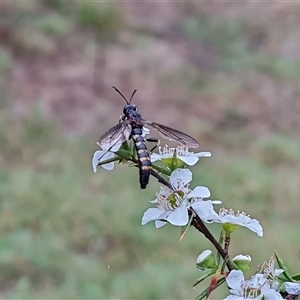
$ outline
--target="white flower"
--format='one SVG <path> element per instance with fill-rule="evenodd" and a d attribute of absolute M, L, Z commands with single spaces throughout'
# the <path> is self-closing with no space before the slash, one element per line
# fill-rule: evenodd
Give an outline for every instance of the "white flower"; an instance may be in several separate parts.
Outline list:
<path fill-rule="evenodd" d="M 277 277 L 284 272 L 284 270 L 275 268 L 275 258 L 273 255 L 269 260 L 263 263 L 260 267 L 260 272 L 264 274 L 264 275 L 268 280 L 270 284 L 270 286 L 274 289 L 278 289 L 280 285 L 276 278 Z"/>
<path fill-rule="evenodd" d="M 104 150 L 99 150 L 95 152 L 93 156 L 92 163 L 93 170 L 96 174 L 98 164 L 101 162 L 114 157 L 115 156 L 114 152 L 118 151 L 121 146 L 123 142 L 122 141 L 113 146 L 110 144 L 103 144 L 97 143 L 99 147 L 103 149 Z M 101 165 L 104 169 L 108 170 L 112 170 L 114 167 L 114 162 L 112 162 L 105 164 Z M 142 135 L 143 137 L 148 134 L 150 134 L 150 130 L 148 129 L 149 128 L 143 127 L 142 131 Z"/>
<path fill-rule="evenodd" d="M 210 193 L 207 187 L 198 186 L 192 192 L 188 187 L 192 179 L 192 174 L 190 170 L 186 169 L 175 169 L 170 176 L 170 183 L 173 188 L 173 190 L 165 186 L 161 187 L 156 199 L 149 202 L 157 204 L 157 207 L 147 209 L 142 218 L 142 225 L 144 225 L 151 221 L 154 221 L 157 228 L 161 227 L 169 223 L 176 226 L 183 226 L 187 224 L 189 219 L 188 213 L 188 209 L 191 205 L 195 211 L 200 214 L 200 216 L 205 221 L 208 219 L 212 218 L 213 212 L 217 217 L 217 215 L 213 210 L 212 204 L 215 201 L 203 201 L 203 198 L 209 197 Z"/>
<path fill-rule="evenodd" d="M 106 150 L 98 150 L 100 151 L 96 151 L 93 156 L 92 163 L 93 170 L 96 174 L 97 170 L 97 167 L 100 162 L 111 158 L 114 157 L 114 153 L 110 152 Z M 109 162 L 111 163 L 101 165 L 104 169 L 108 170 L 112 170 L 114 167 L 114 162 Z"/>
<path fill-rule="evenodd" d="M 289 294 L 295 295 L 299 295 L 300 293 L 300 282 L 285 282 L 284 284 L 286 292 Z"/>
<path fill-rule="evenodd" d="M 232 209 L 228 209 L 222 208 L 219 212 L 219 218 L 220 222 L 224 224 L 242 226 L 247 228 L 254 232 L 259 236 L 263 236 L 263 230 L 258 220 L 254 219 L 251 219 L 250 216 L 243 212 L 239 212 L 239 210 L 236 214 Z"/>
<path fill-rule="evenodd" d="M 175 148 L 170 148 L 166 145 L 165 147 L 158 147 L 158 149 L 159 153 L 152 153 L 151 156 L 151 162 L 154 162 L 158 160 L 169 159 L 173 157 L 175 150 L 176 152 L 177 158 L 178 158 L 188 165 L 192 166 L 196 164 L 198 161 L 200 157 L 210 157 L 212 153 L 208 152 L 198 152 L 200 153 L 189 152 L 187 147 L 182 145 L 178 146 Z"/>
<path fill-rule="evenodd" d="M 276 291 L 270 288 L 270 286 L 267 280 L 263 274 L 256 274 L 249 279 L 250 280 L 245 280 L 243 272 L 240 270 L 232 270 L 229 274 L 226 279 L 227 284 L 230 288 L 231 295 L 227 296 L 224 300 L 244 300 L 242 299 L 248 300 L 252 299 L 259 300 L 263 298 L 270 300 L 276 300 L 283 299 L 281 295 Z"/>
<path fill-rule="evenodd" d="M 115 156 L 114 151 L 118 151 L 122 143 L 118 143 L 110 149 L 111 146 L 107 145 L 102 145 L 103 150 L 99 150 L 95 152 L 93 156 L 92 163 L 93 170 L 96 174 L 97 170 L 97 167 L 99 163 L 106 160 L 114 157 Z M 112 170 L 114 167 L 114 162 L 112 162 L 105 164 L 101 165 L 104 169 L 108 170 Z M 98 142 L 98 144 L 100 148 L 100 144 Z"/>

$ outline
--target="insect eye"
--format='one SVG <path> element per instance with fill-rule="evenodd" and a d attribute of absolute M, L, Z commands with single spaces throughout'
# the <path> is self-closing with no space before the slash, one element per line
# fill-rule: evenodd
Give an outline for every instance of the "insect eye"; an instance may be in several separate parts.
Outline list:
<path fill-rule="evenodd" d="M 129 107 L 129 105 L 126 105 L 123 110 L 123 114 L 126 115 L 128 111 Z"/>
<path fill-rule="evenodd" d="M 138 111 L 138 107 L 134 105 L 133 108 L 134 111 Z"/>

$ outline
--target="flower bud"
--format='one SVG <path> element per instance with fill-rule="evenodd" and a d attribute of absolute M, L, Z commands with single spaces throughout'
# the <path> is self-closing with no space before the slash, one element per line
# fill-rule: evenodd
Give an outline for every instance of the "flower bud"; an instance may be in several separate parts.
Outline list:
<path fill-rule="evenodd" d="M 239 268 L 243 273 L 247 271 L 250 267 L 251 257 L 248 255 L 240 255 L 242 254 L 235 256 L 232 260 Z"/>
<path fill-rule="evenodd" d="M 207 269 L 211 269 L 216 267 L 216 261 L 214 256 L 211 250 L 205 250 L 197 257 L 196 264 L 197 268 L 201 270 Z"/>

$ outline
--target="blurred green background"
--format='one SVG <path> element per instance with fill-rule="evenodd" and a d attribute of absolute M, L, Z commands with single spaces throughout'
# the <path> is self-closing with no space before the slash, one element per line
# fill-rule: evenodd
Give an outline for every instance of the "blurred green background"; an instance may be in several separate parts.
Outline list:
<path fill-rule="evenodd" d="M 193 291 L 192 286 L 199 276 L 194 261 L 200 252 L 210 246 L 202 236 L 192 229 L 183 241 L 179 243 L 179 229 L 169 226 L 156 231 L 153 224 L 140 226 L 142 214 L 160 186 L 153 178 L 146 190 L 139 190 L 137 170 L 120 165 L 110 172 L 100 169 L 97 174 L 92 173 L 91 158 L 97 147 L 95 143 L 106 130 L 118 122 L 125 101 L 110 87 L 115 84 L 127 97 L 137 88 L 135 102 L 145 118 L 177 128 L 190 134 L 200 142 L 202 151 L 212 151 L 212 158 L 204 159 L 193 168 L 194 184 L 209 186 L 213 199 L 220 199 L 226 207 L 243 210 L 260 220 L 266 235 L 261 239 L 244 228 L 234 235 L 231 254 L 251 254 L 253 259 L 252 273 L 258 264 L 269 257 L 275 248 L 294 272 L 299 271 L 300 263 L 298 256 L 300 244 L 299 234 L 300 108 L 300 56 L 299 47 L 300 5 L 296 3 L 257 3 L 183 2 L 179 3 L 131 2 L 100 3 L 92 2 L 71 3 L 58 1 L 0 2 L 0 148 L 0 214 L 0 299 L 194 299 L 207 282 Z M 218 299 L 227 294 L 224 290 L 213 293 L 210 299 Z M 211 230 L 218 236 L 219 226 L 210 226 Z"/>

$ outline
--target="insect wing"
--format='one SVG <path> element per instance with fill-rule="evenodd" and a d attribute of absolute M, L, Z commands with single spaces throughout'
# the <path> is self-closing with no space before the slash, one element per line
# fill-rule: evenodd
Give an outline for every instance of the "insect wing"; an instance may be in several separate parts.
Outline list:
<path fill-rule="evenodd" d="M 123 142 L 129 139 L 132 130 L 131 125 L 127 122 L 123 122 L 116 125 L 103 134 L 104 135 L 100 138 L 99 145 L 102 149 L 107 149 L 110 151 L 117 151 Z"/>
<path fill-rule="evenodd" d="M 178 143 L 191 148 L 195 148 L 200 147 L 198 143 L 195 139 L 188 135 L 178 130 L 158 123 L 147 120 L 144 120 L 145 123 L 149 125 L 156 130 L 165 138 L 171 141 L 174 141 Z"/>

